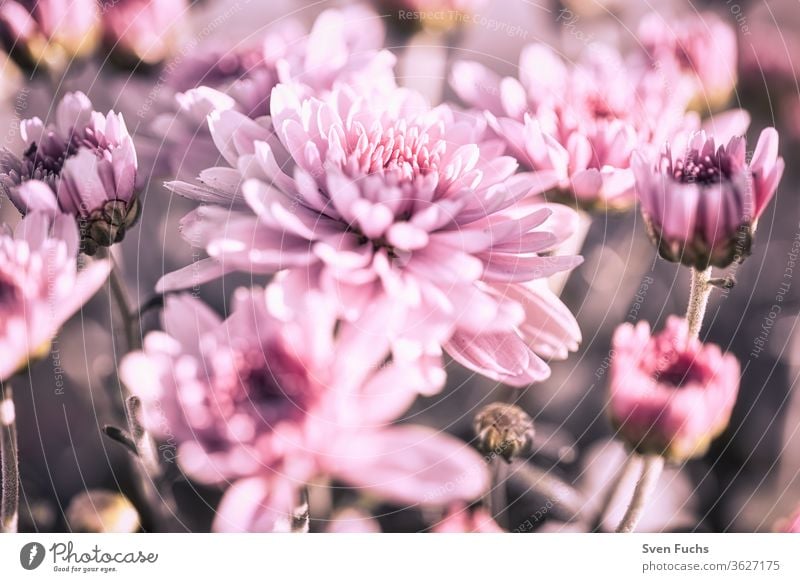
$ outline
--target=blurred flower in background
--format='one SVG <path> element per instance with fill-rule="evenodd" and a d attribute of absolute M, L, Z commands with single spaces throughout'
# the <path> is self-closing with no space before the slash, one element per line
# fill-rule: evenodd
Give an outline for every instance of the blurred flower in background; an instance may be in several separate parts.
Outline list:
<path fill-rule="evenodd" d="M 181 43 L 181 37 L 185 32 L 185 18 L 189 8 L 189 0 L 99 0 L 98 5 L 102 21 L 104 47 L 114 58 L 123 63 L 134 65 L 140 62 L 150 65 L 163 61 L 173 53 Z"/>
<path fill-rule="evenodd" d="M 5 0 L 0 7 L 0 39 L 6 52 L 21 66 L 27 69 L 50 69 L 58 73 L 66 68 L 72 60 L 89 56 L 95 48 L 100 36 L 99 21 L 96 0 Z"/>

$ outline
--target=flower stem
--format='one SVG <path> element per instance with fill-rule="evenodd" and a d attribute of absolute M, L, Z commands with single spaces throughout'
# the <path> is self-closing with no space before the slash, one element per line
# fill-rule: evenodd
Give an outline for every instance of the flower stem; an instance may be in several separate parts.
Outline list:
<path fill-rule="evenodd" d="M 6 384 L 2 389 L 2 399 L 0 403 L 0 441 L 0 463 L 1 467 L 0 474 L 2 478 L 2 497 L 0 501 L 0 532 L 16 533 L 18 521 L 19 489 L 18 458 L 17 439 L 15 413 L 11 387 Z"/>
<path fill-rule="evenodd" d="M 626 482 L 636 468 L 638 456 L 632 453 L 628 455 L 623 465 L 616 470 L 607 487 L 598 512 L 595 517 L 589 531 L 593 532 L 597 532 L 601 531 L 604 519 L 609 510 L 612 506 L 620 491 L 622 484 Z"/>
<path fill-rule="evenodd" d="M 491 475 L 491 482 L 490 489 L 487 493 L 484 502 L 485 509 L 491 515 L 501 528 L 507 529 L 506 508 L 507 510 L 507 497 L 506 492 L 508 472 L 508 466 L 507 462 L 498 456 L 494 456 L 489 462 Z"/>
<path fill-rule="evenodd" d="M 112 262 L 112 267 L 109 279 L 111 291 L 121 317 L 129 350 L 136 350 L 141 348 L 140 334 L 136 324 L 138 319 L 134 313 L 133 305 L 130 299 L 117 262 L 114 259 L 110 252 L 109 255 Z"/>
<path fill-rule="evenodd" d="M 691 286 L 689 302 L 686 316 L 689 327 L 689 335 L 690 339 L 696 339 L 699 335 L 712 287 L 710 283 L 711 273 L 711 266 L 703 271 L 692 269 Z"/>
<path fill-rule="evenodd" d="M 615 531 L 618 533 L 630 533 L 634 531 L 656 486 L 664 464 L 664 460 L 662 456 L 658 455 L 644 455 L 642 461 L 641 474 L 637 483 L 630 503 L 622 520 Z"/>

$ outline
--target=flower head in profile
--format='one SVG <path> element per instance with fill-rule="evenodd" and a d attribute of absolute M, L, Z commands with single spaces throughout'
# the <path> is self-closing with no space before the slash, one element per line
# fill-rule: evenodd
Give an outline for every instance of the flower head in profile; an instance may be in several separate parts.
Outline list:
<path fill-rule="evenodd" d="M 289 87 L 281 85 L 271 94 L 272 131 L 233 111 L 223 111 L 211 117 L 211 129 L 221 153 L 233 168 L 209 168 L 200 175 L 201 184 L 169 183 L 171 190 L 197 200 L 217 203 L 199 208 L 182 221 L 184 238 L 209 252 L 210 260 L 165 277 L 159 288 L 188 285 L 197 275 L 212 278 L 229 269 L 266 274 L 288 268 L 306 269 L 325 291 L 336 298 L 345 318 L 352 319 L 367 313 L 379 319 L 396 350 L 436 354 L 443 344 L 457 361 L 494 379 L 522 387 L 550 375 L 544 358 L 562 358 L 577 345 L 580 335 L 572 315 L 546 287 L 546 277 L 580 264 L 579 256 L 552 256 L 550 252 L 571 234 L 573 213 L 565 207 L 516 202 L 540 191 L 540 182 L 532 174 L 516 174 L 516 160 L 500 154 L 501 144 L 483 138 L 483 120 L 464 117 L 444 105 L 431 109 L 418 94 L 403 89 L 373 100 L 342 86 L 325 99 L 300 99 Z"/>
<path fill-rule="evenodd" d="M 137 220 L 139 206 L 135 188 L 137 157 L 132 139 L 121 116 L 112 111 L 105 115 L 92 110 L 92 104 L 82 92 L 66 94 L 58 106 L 53 123 L 45 124 L 39 117 L 21 121 L 19 144 L 0 152 L 0 187 L 23 214 L 35 210 L 71 214 L 79 220 L 84 251 L 92 255 L 99 246 L 108 246 L 123 239 L 126 229 Z"/>
<path fill-rule="evenodd" d="M 44 213 L 32 212 L 19 223 L 14 234 L 0 231 L 0 381 L 6 380 L 34 359 L 47 353 L 52 339 L 61 326 L 102 286 L 111 267 L 107 261 L 95 262 L 79 273 L 76 259 L 78 251 L 78 232 L 74 217 L 58 214 L 54 219 Z"/>
<path fill-rule="evenodd" d="M 185 20 L 188 16 L 189 4 L 188 0 L 100 0 L 99 4 L 103 28 L 103 41 L 113 57 L 132 66 L 141 62 L 151 65 L 159 63 L 169 57 L 173 52 Z"/>
<path fill-rule="evenodd" d="M 652 336 L 647 321 L 634 325 L 626 323 L 618 327 L 613 337 L 613 356 L 610 371 L 609 413 L 620 437 L 633 449 L 643 454 L 657 454 L 679 461 L 697 457 L 705 453 L 711 441 L 727 427 L 738 393 L 740 377 L 739 363 L 733 355 L 725 354 L 715 344 L 703 344 L 698 338 L 689 338 L 686 320 L 671 315 L 663 332 Z"/>
<path fill-rule="evenodd" d="M 199 301 L 188 296 L 169 297 L 163 315 L 164 332 L 154 332 L 145 337 L 144 350 L 127 356 L 120 371 L 125 384 L 143 400 L 146 424 L 156 437 L 171 438 L 177 443 L 177 459 L 185 474 L 202 483 L 233 483 L 221 501 L 215 525 L 217 531 L 271 531 L 285 527 L 285 522 L 298 502 L 300 488 L 317 476 L 333 477 L 389 502 L 400 504 L 444 503 L 477 498 L 487 484 L 482 458 L 457 439 L 414 425 L 394 426 L 390 424 L 408 408 L 419 390 L 425 391 L 432 380 L 412 361 L 390 357 L 388 342 L 377 328 L 368 329 L 368 322 L 348 323 L 338 321 L 333 300 L 310 288 L 301 273 L 281 276 L 266 289 L 238 290 L 235 295 L 231 314 L 223 320 Z M 453 476 L 463 476 L 456 487 L 449 487 L 441 499 L 436 496 Z"/>
<path fill-rule="evenodd" d="M 20 66 L 30 69 L 49 68 L 57 71 L 66 68 L 73 59 L 86 56 L 93 51 L 99 38 L 99 20 L 97 12 L 96 0 L 6 0 L 0 4 L 0 45 Z"/>
<path fill-rule="evenodd" d="M 192 178 L 202 169 L 218 163 L 219 156 L 208 131 L 207 117 L 212 111 L 233 110 L 253 118 L 268 115 L 271 91 L 279 83 L 291 84 L 295 91 L 306 96 L 323 96 L 342 83 L 364 92 L 393 90 L 396 86 L 394 72 L 395 57 L 387 50 L 382 49 L 384 32 L 380 17 L 361 5 L 346 8 L 325 10 L 318 16 L 309 33 L 300 23 L 289 21 L 271 26 L 259 41 L 232 47 L 201 46 L 199 52 L 181 60 L 176 67 L 168 66 L 168 85 L 175 90 L 176 109 L 159 115 L 154 122 L 155 129 L 170 145 L 171 165 L 175 174 Z"/>
<path fill-rule="evenodd" d="M 648 58 L 665 72 L 687 79 L 692 87 L 694 105 L 703 111 L 720 109 L 727 103 L 737 82 L 737 49 L 736 34 L 732 27 L 714 13 L 707 12 L 674 21 L 665 20 L 660 14 L 652 13 L 643 18 L 638 29 L 638 38 Z"/>
<path fill-rule="evenodd" d="M 482 64 L 470 61 L 456 62 L 451 75 L 451 84 L 460 98 L 469 105 L 487 113 L 493 128 L 505 141 L 511 154 L 525 167 L 538 173 L 557 197 L 567 199 L 589 209 L 628 209 L 634 202 L 633 174 L 630 168 L 631 155 L 638 147 L 658 141 L 680 122 L 684 109 L 673 106 L 682 99 L 680 91 L 668 92 L 658 79 L 644 74 L 609 47 L 594 44 L 579 63 L 570 64 L 561 59 L 551 48 L 541 44 L 531 44 L 521 52 L 519 78 L 502 78 Z"/>
<path fill-rule="evenodd" d="M 778 134 L 772 127 L 762 131 L 750 163 L 746 161 L 746 140 L 742 137 L 734 137 L 727 144 L 717 146 L 715 140 L 701 131 L 692 136 L 685 151 L 675 152 L 667 145 L 655 162 L 651 163 L 643 156 L 637 155 L 634 165 L 638 194 L 651 237 L 663 258 L 702 270 L 712 266 L 723 268 L 746 257 L 749 253 L 757 222 L 776 190 L 784 169 L 784 161 L 778 154 Z"/>

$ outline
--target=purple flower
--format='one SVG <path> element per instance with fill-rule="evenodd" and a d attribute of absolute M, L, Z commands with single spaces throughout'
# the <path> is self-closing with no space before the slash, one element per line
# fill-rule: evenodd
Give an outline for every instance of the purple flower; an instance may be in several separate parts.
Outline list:
<path fill-rule="evenodd" d="M 92 110 L 92 104 L 82 92 L 66 94 L 56 109 L 55 122 L 46 125 L 37 117 L 23 121 L 20 125 L 20 141 L 11 149 L 4 149 L 0 154 L 0 186 L 23 215 L 34 210 L 71 214 L 79 220 L 84 253 L 93 254 L 99 246 L 109 246 L 122 240 L 126 231 L 138 217 L 139 206 L 135 188 L 137 161 L 135 148 L 121 115 L 110 111 L 106 116 Z"/>
<path fill-rule="evenodd" d="M 5 0 L 0 5 L 0 41 L 4 50 L 22 66 L 32 69 L 44 67 L 58 70 L 66 68 L 73 59 L 86 56 L 94 50 L 99 36 L 99 31 L 97 9 L 95 0 Z"/>
<path fill-rule="evenodd" d="M 725 267 L 746 257 L 749 253 L 757 222 L 776 190 L 784 169 L 784 161 L 778 154 L 778 132 L 771 127 L 762 131 L 750 164 L 746 160 L 746 142 L 744 137 L 734 137 L 725 145 L 716 146 L 714 139 L 707 137 L 704 131 L 695 133 L 689 140 L 686 150 L 675 155 L 668 144 L 655 162 L 651 163 L 638 154 L 634 162 L 638 194 L 651 237 L 663 258 L 702 270 L 710 266 Z"/>
<path fill-rule="evenodd" d="M 301 273 L 277 278 L 267 289 L 237 290 L 231 314 L 224 321 L 199 301 L 187 295 L 168 298 L 163 317 L 164 332 L 153 332 L 145 338 L 144 350 L 125 357 L 120 371 L 124 382 L 144 402 L 145 422 L 154 435 L 177 446 L 177 459 L 184 472 L 197 481 L 207 483 L 233 482 L 220 503 L 214 527 L 218 531 L 269 531 L 284 529 L 304 485 L 318 476 L 333 477 L 389 502 L 442 504 L 477 498 L 488 484 L 485 466 L 480 455 L 458 440 L 422 427 L 390 425 L 431 382 L 441 382 L 442 371 L 432 380 L 415 361 L 390 357 L 389 342 L 372 322 L 339 322 L 332 299 L 309 287 Z"/>
<path fill-rule="evenodd" d="M 462 61 L 455 63 L 451 76 L 451 84 L 461 99 L 471 106 L 486 112 L 493 128 L 506 142 L 510 152 L 523 166 L 539 173 L 543 181 L 548 181 L 556 196 L 578 202 L 582 207 L 624 209 L 634 204 L 634 180 L 630 165 L 632 153 L 638 147 L 663 140 L 682 119 L 683 108 L 675 108 L 671 102 L 681 103 L 680 91 L 670 94 L 658 80 L 626 62 L 611 48 L 596 45 L 575 65 L 567 64 L 546 45 L 534 44 L 526 47 L 521 54 L 519 78 L 502 78 L 478 62 Z"/>
<path fill-rule="evenodd" d="M 375 99 L 363 98 L 342 86 L 325 99 L 299 99 L 288 86 L 279 86 L 272 92 L 272 130 L 231 110 L 216 112 L 211 119 L 212 134 L 230 168 L 209 168 L 200 175 L 201 186 L 175 181 L 167 186 L 178 194 L 215 205 L 200 207 L 182 220 L 183 236 L 194 245 L 205 248 L 211 258 L 163 278 L 159 288 L 186 287 L 231 270 L 268 274 L 288 268 L 306 269 L 325 291 L 336 297 L 346 318 L 360 317 L 367 311 L 378 318 L 397 350 L 437 354 L 442 344 L 459 362 L 496 380 L 520 386 L 547 378 L 550 369 L 541 358 L 565 358 L 581 338 L 574 318 L 543 282 L 551 274 L 573 268 L 582 260 L 574 256 L 550 256 L 550 251 L 571 235 L 573 212 L 564 207 L 519 201 L 541 191 L 541 183 L 532 174 L 515 174 L 516 160 L 500 155 L 503 145 L 483 138 L 484 123 L 442 106 L 430 109 L 420 96 L 404 89 Z"/>
<path fill-rule="evenodd" d="M 0 381 L 6 380 L 28 364 L 29 360 L 46 355 L 50 348 L 50 342 L 59 329 L 102 285 L 111 269 L 107 261 L 95 262 L 79 273 L 77 269 L 78 233 L 74 218 L 67 215 L 57 215 L 54 219 L 42 212 L 32 212 L 18 224 L 15 234 L 0 230 Z"/>
<path fill-rule="evenodd" d="M 651 336 L 648 323 L 623 324 L 617 328 L 613 340 L 613 357 L 610 370 L 609 412 L 618 433 L 629 446 L 643 454 L 658 454 L 680 461 L 703 455 L 712 440 L 726 428 L 738 393 L 740 376 L 739 363 L 733 355 L 725 354 L 715 344 L 703 344 L 698 338 L 689 338 L 685 319 L 672 316 L 661 333 Z"/>

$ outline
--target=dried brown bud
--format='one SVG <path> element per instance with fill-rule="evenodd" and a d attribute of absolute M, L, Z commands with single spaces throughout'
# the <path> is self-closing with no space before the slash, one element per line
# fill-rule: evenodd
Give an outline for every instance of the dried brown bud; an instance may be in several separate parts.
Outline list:
<path fill-rule="evenodd" d="M 509 462 L 516 456 L 524 453 L 530 449 L 534 435 L 534 427 L 532 419 L 518 406 L 511 404 L 497 402 L 485 406 L 476 416 L 474 422 L 474 429 L 478 438 L 478 449 L 486 455 L 499 455 Z"/>

